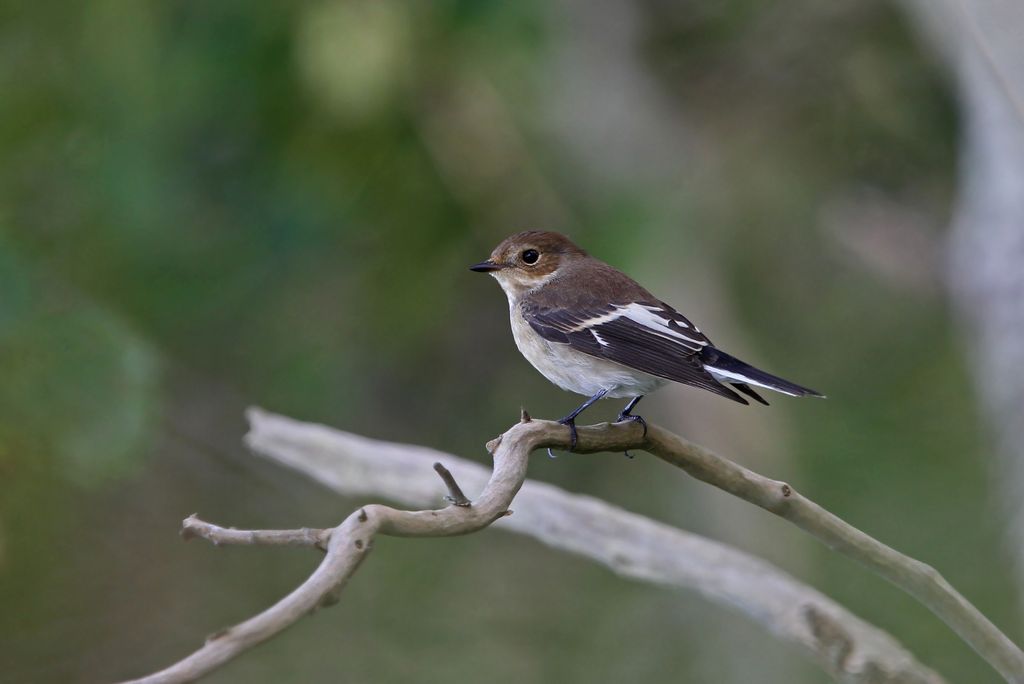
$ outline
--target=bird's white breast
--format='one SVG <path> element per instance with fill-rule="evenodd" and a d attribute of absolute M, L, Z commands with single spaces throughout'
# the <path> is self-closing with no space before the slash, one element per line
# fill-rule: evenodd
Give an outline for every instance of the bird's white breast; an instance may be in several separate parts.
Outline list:
<path fill-rule="evenodd" d="M 513 337 L 520 352 L 547 379 L 562 389 L 591 397 L 600 390 L 605 389 L 608 397 L 631 397 L 643 395 L 655 390 L 666 384 L 667 380 L 606 360 L 597 358 L 576 350 L 568 344 L 548 341 L 539 335 L 522 316 L 518 303 L 510 298 L 510 318 Z"/>

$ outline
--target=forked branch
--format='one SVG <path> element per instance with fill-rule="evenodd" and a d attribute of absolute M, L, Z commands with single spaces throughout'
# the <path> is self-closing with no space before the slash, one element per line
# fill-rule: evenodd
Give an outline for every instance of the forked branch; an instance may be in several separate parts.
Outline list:
<path fill-rule="evenodd" d="M 381 505 L 364 506 L 330 530 L 244 531 L 221 528 L 190 516 L 182 525 L 185 536 L 201 536 L 216 544 L 283 544 L 327 548 L 323 561 L 309 579 L 275 605 L 247 621 L 213 635 L 201 649 L 167 669 L 136 682 L 191 682 L 277 633 L 320 606 L 333 603 L 370 548 L 376 533 L 397 536 L 449 536 L 477 531 L 506 516 L 517 491 L 517 515 L 501 522 L 501 527 L 533 536 L 553 546 L 589 557 L 629 577 L 696 590 L 710 600 L 738 608 L 781 639 L 797 644 L 838 681 L 942 683 L 941 677 L 918 662 L 891 637 L 767 563 L 736 550 L 629 513 L 588 497 L 574 496 L 547 484 L 524 482 L 529 453 L 541 447 L 565 447 L 569 437 L 565 426 L 546 421 L 529 421 L 528 417 L 488 445 L 494 459 L 493 472 L 459 458 L 420 447 L 380 442 L 253 410 L 248 442 L 257 452 L 297 469 L 343 494 L 380 494 L 410 506 L 428 506 L 439 499 L 438 482 L 424 465 L 444 461 L 451 469 L 437 468 L 454 506 L 438 510 L 401 511 Z M 936 574 L 855 530 L 781 483 L 758 475 L 653 426 L 645 440 L 635 425 L 604 425 L 580 428 L 578 452 L 648 450 L 701 479 L 772 511 L 882 573 L 898 566 L 894 581 L 918 597 L 950 624 L 1010 681 L 1021 682 L 1020 651 Z M 464 487 L 482 492 L 470 505 L 452 471 Z M 921 576 L 936 584 L 937 589 L 921 588 Z M 928 603 L 937 593 L 939 609 Z"/>

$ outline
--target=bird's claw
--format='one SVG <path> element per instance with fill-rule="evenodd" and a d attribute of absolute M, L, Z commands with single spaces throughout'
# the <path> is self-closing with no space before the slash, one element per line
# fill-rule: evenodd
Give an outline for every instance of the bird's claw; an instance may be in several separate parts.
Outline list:
<path fill-rule="evenodd" d="M 617 418 L 616 422 L 639 422 L 643 429 L 643 437 L 646 438 L 648 431 L 648 426 L 646 420 L 641 416 L 622 412 Z"/>
<path fill-rule="evenodd" d="M 577 445 L 578 437 L 577 429 L 573 418 L 563 418 L 558 421 L 559 423 L 567 426 L 570 431 L 570 446 L 569 451 L 574 451 Z"/>
<path fill-rule="evenodd" d="M 616 422 L 639 422 L 643 429 L 643 437 L 646 438 L 648 431 L 648 426 L 644 418 L 638 415 L 633 415 L 630 411 L 636 404 L 640 400 L 637 398 L 626 407 L 618 416 Z M 624 454 L 627 458 L 632 459 L 635 457 L 627 450 L 625 450 Z"/>
<path fill-rule="evenodd" d="M 577 445 L 578 439 L 577 430 L 575 424 L 574 419 L 570 417 L 559 419 L 557 422 L 568 427 L 570 431 L 570 443 L 569 452 L 574 451 Z M 547 450 L 549 458 L 555 459 L 556 457 L 549 446 Z"/>

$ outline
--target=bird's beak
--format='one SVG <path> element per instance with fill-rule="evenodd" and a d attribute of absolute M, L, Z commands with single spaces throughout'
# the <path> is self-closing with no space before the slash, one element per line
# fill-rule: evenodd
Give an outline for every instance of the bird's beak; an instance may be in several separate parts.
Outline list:
<path fill-rule="evenodd" d="M 488 260 L 481 262 L 470 267 L 470 271 L 481 272 L 493 272 L 501 269 L 503 267 L 492 260 L 488 259 Z"/>

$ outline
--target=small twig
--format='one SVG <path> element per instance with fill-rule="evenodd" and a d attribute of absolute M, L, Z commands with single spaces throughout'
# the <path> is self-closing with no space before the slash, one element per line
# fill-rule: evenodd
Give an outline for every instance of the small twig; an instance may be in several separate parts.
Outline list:
<path fill-rule="evenodd" d="M 221 527 L 204 521 L 193 514 L 183 520 L 180 534 L 186 541 L 198 537 L 208 540 L 216 546 L 223 545 L 255 545 L 315 547 L 325 551 L 332 530 L 326 529 L 303 528 L 292 530 L 242 530 Z"/>
<path fill-rule="evenodd" d="M 456 506 L 463 507 L 467 507 L 471 506 L 471 501 L 466 497 L 451 473 L 444 465 L 439 462 L 434 462 L 433 468 L 441 478 L 447 487 L 449 493 L 444 499 Z"/>

